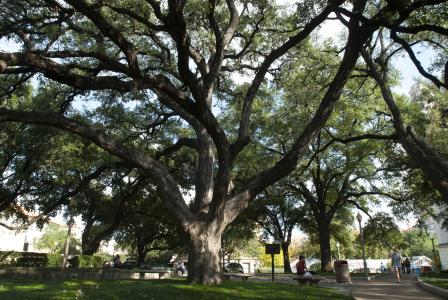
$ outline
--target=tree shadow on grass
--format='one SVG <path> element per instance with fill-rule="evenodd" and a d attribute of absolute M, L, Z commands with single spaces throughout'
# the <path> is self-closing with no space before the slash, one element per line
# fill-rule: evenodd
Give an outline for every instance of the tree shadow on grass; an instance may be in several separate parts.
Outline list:
<path fill-rule="evenodd" d="M 27 280 L 10 280 L 3 282 L 0 291 L 0 299 L 4 300 L 45 299 L 55 300 L 78 299 L 106 300 L 121 299 L 127 299 L 136 300 L 140 299 L 163 300 L 244 300 L 256 299 L 261 300 L 324 299 L 341 299 L 346 300 L 352 298 L 341 295 L 332 290 L 323 288 L 303 287 L 287 284 L 278 283 L 225 281 L 223 285 L 217 286 L 190 285 L 184 280 L 152 280 L 148 281 L 130 280 L 42 280 L 37 281 Z"/>

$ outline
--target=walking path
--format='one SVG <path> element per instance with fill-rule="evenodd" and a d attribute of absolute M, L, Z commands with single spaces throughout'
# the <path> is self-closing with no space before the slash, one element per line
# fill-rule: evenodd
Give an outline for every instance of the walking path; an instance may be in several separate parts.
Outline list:
<path fill-rule="evenodd" d="M 421 289 L 416 286 L 416 279 L 415 275 L 403 275 L 400 283 L 395 283 L 395 276 L 391 273 L 374 279 L 369 281 L 365 280 L 356 280 L 356 278 L 352 284 L 342 284 L 342 286 L 337 286 L 341 284 L 326 282 L 322 283 L 322 286 L 335 287 L 345 294 L 351 295 L 358 300 L 378 300 L 382 299 L 407 300 L 437 300 L 441 298 Z"/>
<path fill-rule="evenodd" d="M 353 283 L 336 283 L 334 279 L 323 280 L 318 286 L 334 288 L 346 295 L 351 295 L 358 300 L 379 300 L 383 299 L 406 300 L 440 300 L 441 298 L 421 289 L 416 286 L 416 276 L 404 274 L 402 277 L 401 283 L 396 283 L 394 275 L 392 273 L 386 274 L 369 281 L 360 279 L 353 278 Z M 297 284 L 295 281 L 291 280 L 291 275 L 276 275 L 275 282 L 282 282 L 292 284 Z M 249 280 L 254 281 L 270 281 L 271 277 L 256 275 Z"/>

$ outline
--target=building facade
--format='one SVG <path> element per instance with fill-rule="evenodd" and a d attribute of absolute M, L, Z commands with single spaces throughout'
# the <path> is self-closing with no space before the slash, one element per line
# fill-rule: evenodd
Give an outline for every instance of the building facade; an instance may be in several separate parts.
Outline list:
<path fill-rule="evenodd" d="M 438 247 L 440 259 L 441 266 L 441 270 L 448 270 L 448 233 L 447 229 L 443 228 L 442 224 L 436 220 L 430 217 L 426 222 L 428 226 L 430 232 L 433 233 L 438 242 Z M 439 209 L 440 208 L 436 208 L 436 213 Z"/>

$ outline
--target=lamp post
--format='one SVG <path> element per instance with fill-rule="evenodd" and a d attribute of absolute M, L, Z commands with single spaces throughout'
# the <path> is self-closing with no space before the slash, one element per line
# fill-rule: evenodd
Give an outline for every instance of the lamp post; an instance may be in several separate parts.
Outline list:
<path fill-rule="evenodd" d="M 356 217 L 357 221 L 358 219 L 359 225 L 360 235 L 361 239 L 362 249 L 362 254 L 364 269 L 364 273 L 367 278 L 368 275 L 367 264 L 365 254 L 365 246 L 364 242 L 363 233 L 361 222 L 362 220 L 362 216 L 359 211 Z"/>
<path fill-rule="evenodd" d="M 433 253 L 434 259 L 434 270 L 437 271 L 438 265 L 436 253 L 434 243 L 434 238 L 431 238 L 432 246 Z"/>
<path fill-rule="evenodd" d="M 338 256 L 338 260 L 340 260 L 340 247 L 339 249 L 340 245 L 339 242 L 336 242 L 337 252 Z"/>
<path fill-rule="evenodd" d="M 28 252 L 29 247 L 28 236 L 28 227 L 25 233 L 25 235 L 23 247 L 23 252 Z"/>

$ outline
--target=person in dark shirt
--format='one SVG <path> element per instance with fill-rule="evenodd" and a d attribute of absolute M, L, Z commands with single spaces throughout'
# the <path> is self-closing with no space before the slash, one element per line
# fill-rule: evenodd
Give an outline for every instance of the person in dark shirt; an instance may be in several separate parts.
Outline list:
<path fill-rule="evenodd" d="M 114 266 L 115 267 L 119 267 L 121 264 L 120 256 L 117 254 L 114 258 L 113 260 Z"/>
<path fill-rule="evenodd" d="M 411 264 L 409 258 L 406 258 L 404 262 L 405 267 L 407 274 L 411 274 L 410 273 Z M 404 269 L 403 272 L 404 274 Z"/>
<path fill-rule="evenodd" d="M 299 256 L 299 260 L 296 265 L 297 273 L 299 275 L 304 275 L 307 270 L 305 259 L 305 257 L 303 256 Z"/>

